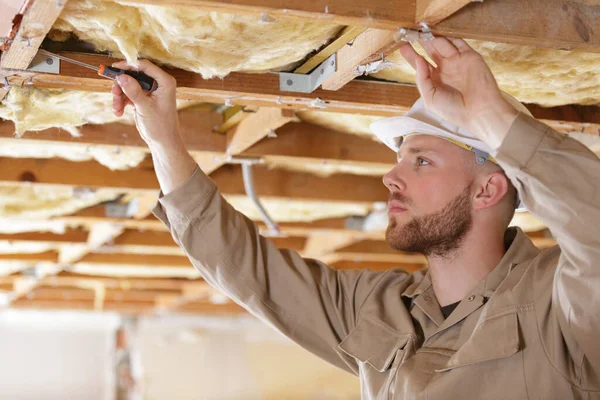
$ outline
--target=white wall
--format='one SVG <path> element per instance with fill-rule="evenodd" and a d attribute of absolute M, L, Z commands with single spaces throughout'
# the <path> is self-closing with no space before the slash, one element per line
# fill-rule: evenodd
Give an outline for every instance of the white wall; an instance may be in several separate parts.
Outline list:
<path fill-rule="evenodd" d="M 136 346 L 141 362 L 143 374 L 142 385 L 145 400 L 159 400 L 163 399 L 178 400 L 279 400 L 283 399 L 360 400 L 359 382 L 357 378 L 328 364 L 309 353 L 252 317 L 237 318 L 183 317 L 146 317 L 139 320 Z"/>
<path fill-rule="evenodd" d="M 16 310 L 7 310 L 0 313 L 0 398 L 14 400 L 65 400 L 69 399 L 110 400 L 114 399 L 114 369 L 112 368 L 115 331 L 118 325 L 119 318 L 115 315 L 71 312 L 43 312 Z"/>

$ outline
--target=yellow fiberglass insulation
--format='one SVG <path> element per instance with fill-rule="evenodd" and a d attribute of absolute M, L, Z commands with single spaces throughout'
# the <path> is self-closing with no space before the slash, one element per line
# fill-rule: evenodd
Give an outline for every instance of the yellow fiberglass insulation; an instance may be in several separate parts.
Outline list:
<path fill-rule="evenodd" d="M 0 157 L 27 158 L 51 158 L 58 157 L 76 162 L 94 160 L 112 170 L 124 170 L 137 167 L 147 156 L 147 151 L 139 148 L 100 145 L 88 146 L 84 145 L 58 142 L 47 142 L 27 140 L 25 141 L 16 141 L 12 139 L 0 139 Z"/>
<path fill-rule="evenodd" d="M 324 111 L 301 111 L 296 114 L 301 120 L 305 122 L 322 126 L 344 133 L 348 133 L 371 137 L 371 138 L 376 139 L 370 129 L 370 124 L 382 118 L 381 116 L 377 116 L 356 114 L 336 113 Z"/>
<path fill-rule="evenodd" d="M 49 218 L 54 216 L 71 214 L 79 210 L 105 201 L 114 200 L 117 196 L 114 191 L 97 190 L 83 191 L 70 187 L 63 187 L 19 186 L 14 186 L 0 186 L 0 218 L 32 218 L 36 219 Z"/>
<path fill-rule="evenodd" d="M 588 105 L 600 103 L 600 54 L 594 53 L 563 51 L 559 50 L 509 44 L 475 41 L 469 41 L 474 49 L 481 53 L 493 72 L 500 87 L 524 103 L 535 103 L 545 106 L 556 106 L 568 104 L 579 104 Z M 376 73 L 376 77 L 389 80 L 414 83 L 415 75 L 412 69 L 404 60 L 398 51 L 388 57 L 388 61 L 395 63 L 395 67 Z"/>
<path fill-rule="evenodd" d="M 146 5 L 97 0 L 72 0 L 66 6 L 53 28 L 58 33 L 55 37 L 65 37 L 60 31 L 73 33 L 82 40 L 93 43 L 99 50 L 119 53 L 133 64 L 139 58 L 148 58 L 161 63 L 200 73 L 205 78 L 222 77 L 233 71 L 258 72 L 285 68 L 302 59 L 310 52 L 320 47 L 339 31 L 340 26 L 331 24 L 267 18 L 263 18 L 253 15 L 238 15 L 204 11 L 195 7 Z"/>
<path fill-rule="evenodd" d="M 56 89 L 41 89 L 30 87 L 12 87 L 8 94 L 0 103 L 0 118 L 14 122 L 17 136 L 21 135 L 27 131 L 39 131 L 54 127 L 59 127 L 68 131 L 74 136 L 81 136 L 77 127 L 87 123 L 98 124 L 117 122 L 133 124 L 133 111 L 129 106 L 124 116 L 120 118 L 113 115 L 112 108 L 112 95 L 108 93 L 102 93 Z"/>

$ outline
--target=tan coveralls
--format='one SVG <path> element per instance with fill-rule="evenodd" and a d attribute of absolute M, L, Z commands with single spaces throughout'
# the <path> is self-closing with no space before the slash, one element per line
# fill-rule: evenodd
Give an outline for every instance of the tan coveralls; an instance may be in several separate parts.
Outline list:
<path fill-rule="evenodd" d="M 600 399 L 600 160 L 589 149 L 528 116 L 520 114 L 495 156 L 519 191 L 522 200 L 529 210 L 550 227 L 559 245 L 540 252 L 519 228 L 508 229 L 505 236 L 508 249 L 501 261 L 489 275 L 463 299 L 448 319 L 444 320 L 427 271 L 408 274 L 403 271 L 335 270 L 318 261 L 302 258 L 294 251 L 277 249 L 269 240 L 260 236 L 255 225 L 235 210 L 222 198 L 213 182 L 199 168 L 184 185 L 160 199 L 154 212 L 169 228 L 175 239 L 207 281 L 231 297 L 255 315 L 319 357 L 360 377 L 363 399 L 560 399 Z"/>

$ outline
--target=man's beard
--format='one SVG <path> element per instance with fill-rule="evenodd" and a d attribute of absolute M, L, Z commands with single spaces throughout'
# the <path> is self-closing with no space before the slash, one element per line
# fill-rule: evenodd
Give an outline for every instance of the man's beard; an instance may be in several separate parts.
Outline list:
<path fill-rule="evenodd" d="M 403 226 L 399 226 L 394 217 L 390 216 L 390 221 L 386 233 L 386 240 L 393 249 L 401 251 L 418 253 L 428 256 L 447 256 L 457 249 L 472 226 L 470 184 L 463 191 L 439 211 L 426 215 L 416 217 Z M 390 199 L 410 204 L 401 193 L 390 194 Z"/>

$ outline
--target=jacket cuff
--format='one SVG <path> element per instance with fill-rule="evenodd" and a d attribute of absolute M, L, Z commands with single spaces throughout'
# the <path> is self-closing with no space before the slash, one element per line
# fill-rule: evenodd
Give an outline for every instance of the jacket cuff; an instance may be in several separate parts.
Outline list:
<path fill-rule="evenodd" d="M 495 158 L 501 164 L 505 164 L 514 168 L 523 169 L 527 167 L 530 161 L 535 154 L 546 134 L 548 127 L 534 118 L 521 112 L 513 123 L 502 143 L 496 152 Z"/>

